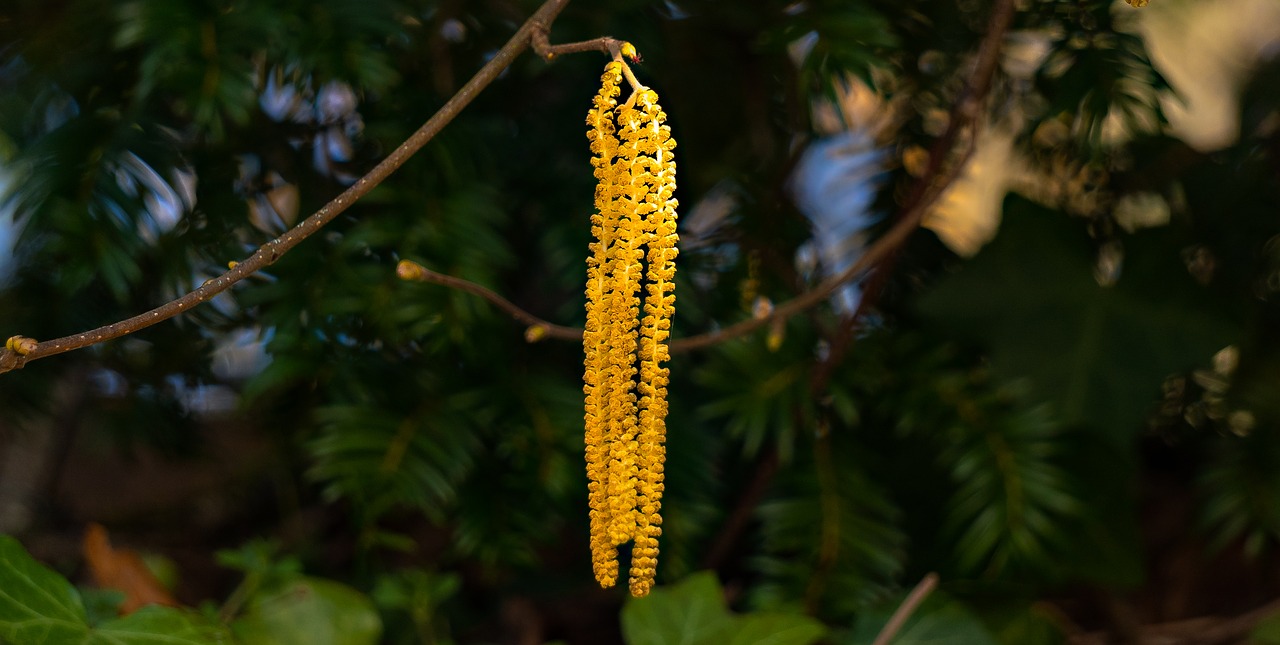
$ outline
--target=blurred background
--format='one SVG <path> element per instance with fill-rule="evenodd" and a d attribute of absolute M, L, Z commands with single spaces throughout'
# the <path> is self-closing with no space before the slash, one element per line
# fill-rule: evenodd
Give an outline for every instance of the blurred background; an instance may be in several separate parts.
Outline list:
<path fill-rule="evenodd" d="M 106 540 L 137 552 L 153 578 L 142 586 L 224 625 L 243 643 L 713 643 L 732 642 L 869 643 L 915 583 L 935 571 L 941 583 L 899 634 L 899 643 L 1280 643 L 1280 4 L 1272 0 L 1152 0 L 1147 7 L 1090 0 L 1022 0 L 974 131 L 972 155 L 905 246 L 875 271 L 785 324 L 673 357 L 660 588 L 642 603 L 593 582 L 587 543 L 580 345 L 554 340 L 528 344 L 522 327 L 472 294 L 395 279 L 401 258 L 486 286 L 551 322 L 580 326 L 593 185 L 584 121 L 606 57 L 592 52 L 545 61 L 525 54 L 401 171 L 279 262 L 196 310 L 123 339 L 35 362 L 0 379 L 0 531 L 81 589 L 90 622 L 109 619 L 140 592 L 96 575 Z M 531 0 L 118 0 L 8 0 L 0 15 L 0 335 L 53 339 L 135 315 L 200 285 L 324 204 L 394 148 L 454 93 L 539 5 Z M 848 268 L 897 218 L 960 94 L 993 11 L 990 0 L 616 1 L 571 3 L 552 28 L 553 43 L 610 35 L 633 42 L 645 58 L 635 74 L 658 92 L 679 146 L 680 253 L 674 337 L 695 336 L 760 314 Z M 311 600 L 278 602 L 289 585 L 309 588 Z"/>

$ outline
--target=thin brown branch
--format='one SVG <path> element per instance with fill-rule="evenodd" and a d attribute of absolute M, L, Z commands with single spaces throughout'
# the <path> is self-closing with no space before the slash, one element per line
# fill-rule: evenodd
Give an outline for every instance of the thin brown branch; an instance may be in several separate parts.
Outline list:
<path fill-rule="evenodd" d="M 930 207 L 955 180 L 972 152 L 976 122 L 993 79 L 1004 39 L 1012 22 L 1015 8 L 1013 0 L 997 0 L 988 30 L 979 46 L 968 82 L 952 109 L 947 129 L 933 144 L 928 166 L 905 200 L 896 224 L 867 249 L 861 257 L 844 271 L 821 282 L 817 287 L 775 307 L 768 315 L 747 319 L 713 332 L 672 340 L 670 352 L 679 353 L 700 349 L 746 335 L 768 325 L 776 324 L 823 302 L 840 287 L 893 257 L 919 225 Z M 598 39 L 567 45 L 574 47 L 570 51 L 609 51 L 601 42 L 614 39 Z M 955 151 L 956 141 L 967 132 L 969 136 L 963 150 Z M 537 318 L 507 303 L 521 313 L 517 319 Z M 581 329 L 559 327 L 564 330 L 574 329 L 573 340 L 580 340 Z M 535 37 L 545 42 L 545 31 L 535 31 Z M 467 284 L 476 289 L 484 288 L 460 280 L 457 285 Z"/>
<path fill-rule="evenodd" d="M 549 25 L 538 24 L 533 28 L 531 46 L 537 55 L 549 62 L 559 55 L 589 52 L 601 52 L 615 59 L 619 57 L 624 41 L 609 37 L 602 37 L 584 41 L 552 45 L 548 39 Z"/>
<path fill-rule="evenodd" d="M 895 611 L 875 639 L 872 645 L 888 645 L 902 628 L 910 617 L 938 584 L 938 576 L 934 573 L 929 573 L 920 581 L 903 602 Z"/>
<path fill-rule="evenodd" d="M 598 51 L 617 57 L 622 41 L 608 38 L 551 46 L 547 41 L 547 28 L 569 0 L 547 0 L 497 54 L 418 131 L 361 179 L 293 229 L 258 249 L 252 256 L 188 294 L 141 315 L 77 335 L 41 342 L 19 337 L 0 352 L 0 373 L 20 368 L 27 362 L 120 337 L 161 322 L 208 300 L 257 271 L 275 262 L 279 257 L 318 230 L 379 184 L 429 141 L 529 46 L 545 58 L 573 52 Z M 989 29 L 980 46 L 969 81 L 953 109 L 948 127 L 934 144 L 928 167 L 905 202 L 897 223 L 844 272 L 824 280 L 817 287 L 775 307 L 769 315 L 745 320 L 717 331 L 672 341 L 671 352 L 692 351 L 749 334 L 757 329 L 787 319 L 826 300 L 836 289 L 893 256 L 920 224 L 929 207 L 957 177 L 972 148 L 972 131 L 964 152 L 956 156 L 953 149 L 958 138 L 975 123 L 991 83 L 1003 40 L 1013 19 L 1013 0 L 999 0 L 995 6 Z M 543 335 L 579 341 L 581 330 L 552 324 L 524 311 L 488 289 L 458 278 L 436 274 L 433 282 L 479 294 L 530 326 L 530 337 Z"/>
<path fill-rule="evenodd" d="M 777 320 L 785 320 L 827 299 L 836 289 L 892 256 L 919 226 L 929 208 L 959 174 L 972 146 L 972 135 L 960 159 L 952 159 L 952 151 L 958 138 L 975 123 L 993 79 L 1001 48 L 1014 14 L 1014 0 L 999 0 L 995 5 L 987 33 L 980 44 L 973 69 L 965 88 L 953 108 L 947 128 L 933 145 L 929 165 L 904 203 L 896 224 L 873 244 L 856 262 L 840 274 L 827 278 L 812 290 L 777 306 L 770 315 L 746 320 L 717 331 L 676 340 L 671 343 L 671 352 L 684 352 L 709 346 L 748 334 Z"/>
<path fill-rule="evenodd" d="M 415 262 L 404 260 L 397 265 L 397 275 L 403 279 L 437 284 L 461 290 L 479 296 L 528 326 L 526 337 L 531 343 L 547 338 L 581 341 L 583 332 L 581 329 L 553 324 L 526 311 L 490 289 L 469 281 L 433 271 Z"/>
<path fill-rule="evenodd" d="M 375 167 L 323 207 L 287 232 L 259 248 L 253 255 L 189 293 L 152 310 L 125 320 L 76 335 L 40 342 L 14 342 L 0 351 L 0 373 L 23 367 L 27 362 L 95 344 L 130 334 L 175 316 L 209 300 L 238 282 L 275 262 L 287 252 L 331 221 L 387 178 L 443 129 L 486 87 L 494 81 L 531 43 L 536 32 L 545 35 L 546 26 L 551 24 L 570 0 L 546 0 L 495 55 L 419 129 Z"/>

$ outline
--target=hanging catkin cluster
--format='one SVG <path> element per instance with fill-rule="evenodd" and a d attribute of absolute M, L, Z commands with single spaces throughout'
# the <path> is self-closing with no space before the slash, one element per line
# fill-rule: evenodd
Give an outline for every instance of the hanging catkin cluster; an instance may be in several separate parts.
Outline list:
<path fill-rule="evenodd" d="M 586 121 L 597 182 L 586 287 L 585 364 L 585 441 L 589 488 L 591 547 L 595 576 L 604 588 L 614 585 L 619 575 L 618 546 L 633 540 L 629 585 L 632 596 L 645 596 L 653 585 L 661 527 L 667 382 L 668 340 L 674 307 L 676 235 L 675 164 L 671 153 L 675 145 L 654 91 L 640 88 L 623 107 L 617 104 L 625 63 L 614 61 L 605 68 L 601 88 Z"/>

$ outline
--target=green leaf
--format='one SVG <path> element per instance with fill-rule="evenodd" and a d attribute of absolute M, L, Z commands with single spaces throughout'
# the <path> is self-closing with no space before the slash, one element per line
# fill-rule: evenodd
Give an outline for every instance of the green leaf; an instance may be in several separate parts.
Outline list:
<path fill-rule="evenodd" d="M 87 623 L 86 612 L 79 594 L 65 578 L 35 561 L 13 537 L 0 535 L 0 642 L 22 645 L 30 643 L 80 643 L 84 645 L 213 645 L 233 642 L 225 627 L 211 623 L 202 616 L 189 610 L 156 606 L 145 607 L 128 616 L 111 620 L 92 630 Z"/>
<path fill-rule="evenodd" d="M 80 595 L 82 604 L 86 610 L 87 622 L 91 625 L 98 625 L 109 622 L 119 616 L 119 611 L 126 598 L 126 593 L 115 589 L 103 589 L 82 587 L 77 589 Z"/>
<path fill-rule="evenodd" d="M 0 534 L 0 641 L 15 643 L 42 643 L 83 642 L 89 631 L 84 607 L 74 587 L 62 576 L 35 561 L 15 538 Z"/>
<path fill-rule="evenodd" d="M 774 612 L 736 615 L 727 610 L 720 585 L 713 572 L 700 572 L 689 576 L 677 585 L 655 589 L 645 598 L 630 600 L 624 608 L 621 617 L 624 639 L 628 645 L 809 645 L 825 635 L 827 631 L 823 624 L 805 615 Z"/>
<path fill-rule="evenodd" d="M 1280 612 L 1273 612 L 1262 619 L 1257 625 L 1251 633 L 1248 642 L 1258 645 L 1280 645 Z"/>
<path fill-rule="evenodd" d="M 997 238 L 957 274 L 945 280 L 921 299 L 921 312 L 959 335 L 988 347 L 994 369 L 1008 377 L 1029 377 L 1038 396 L 1053 402 L 1064 421 L 1098 427 L 1120 442 L 1128 441 L 1155 400 L 1162 381 L 1168 374 L 1200 364 L 1238 336 L 1236 326 L 1189 274 L 1180 257 L 1180 247 L 1167 228 L 1124 237 L 1123 269 L 1115 285 L 1103 286 L 1095 279 L 1094 246 L 1081 224 L 1015 196 L 1005 202 L 1004 222 Z"/>
<path fill-rule="evenodd" d="M 246 645 L 363 645 L 376 643 L 381 635 L 381 622 L 370 600 L 358 591 L 333 581 L 301 576 L 286 583 L 261 591 L 250 600 L 245 615 L 232 623 L 232 629 L 238 639 Z"/>
<path fill-rule="evenodd" d="M 87 645 L 205 645 L 228 644 L 233 642 L 231 635 L 225 626 L 213 623 L 200 614 L 190 610 L 158 606 L 147 606 L 129 615 L 106 623 L 95 629 Z"/>
<path fill-rule="evenodd" d="M 726 642 L 730 645 L 807 645 L 815 642 L 826 634 L 827 630 L 823 624 L 805 615 L 781 613 L 758 613 L 745 615 L 738 618 L 730 636 Z"/>
<path fill-rule="evenodd" d="M 647 597 L 630 600 L 623 609 L 621 619 L 624 640 L 629 645 L 696 645 L 719 642 L 733 626 L 731 617 L 726 608 L 719 583 L 713 572 L 699 572 L 688 577 L 675 586 L 655 588 Z"/>
<path fill-rule="evenodd" d="M 917 608 L 892 640 L 895 645 L 997 645 L 996 641 L 979 620 L 966 606 L 941 592 L 935 591 Z M 905 594 L 893 602 L 883 605 L 877 610 L 864 613 L 858 620 L 851 638 L 846 641 L 847 645 L 860 645 L 872 643 L 900 604 L 905 598 Z"/>
<path fill-rule="evenodd" d="M 1065 637 L 1050 610 L 1043 609 L 1035 604 L 1013 615 L 1001 617 L 995 622 L 989 617 L 987 623 L 998 642 L 1008 645 L 1057 645 L 1065 641 Z"/>

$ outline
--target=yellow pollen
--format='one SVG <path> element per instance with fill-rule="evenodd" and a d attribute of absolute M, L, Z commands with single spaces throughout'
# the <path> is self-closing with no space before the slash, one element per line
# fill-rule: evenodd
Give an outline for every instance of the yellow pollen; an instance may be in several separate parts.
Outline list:
<path fill-rule="evenodd" d="M 586 287 L 586 324 L 584 330 L 585 453 L 589 483 L 591 551 L 596 578 L 604 588 L 616 584 L 619 574 L 617 546 L 633 542 L 628 586 L 634 596 L 645 596 L 654 584 L 657 560 L 666 430 L 669 338 L 674 306 L 674 279 L 677 250 L 674 145 L 655 91 L 642 89 L 620 108 L 617 99 L 626 63 L 615 60 L 606 66 L 600 90 L 587 117 L 592 164 L 597 182 Z"/>

